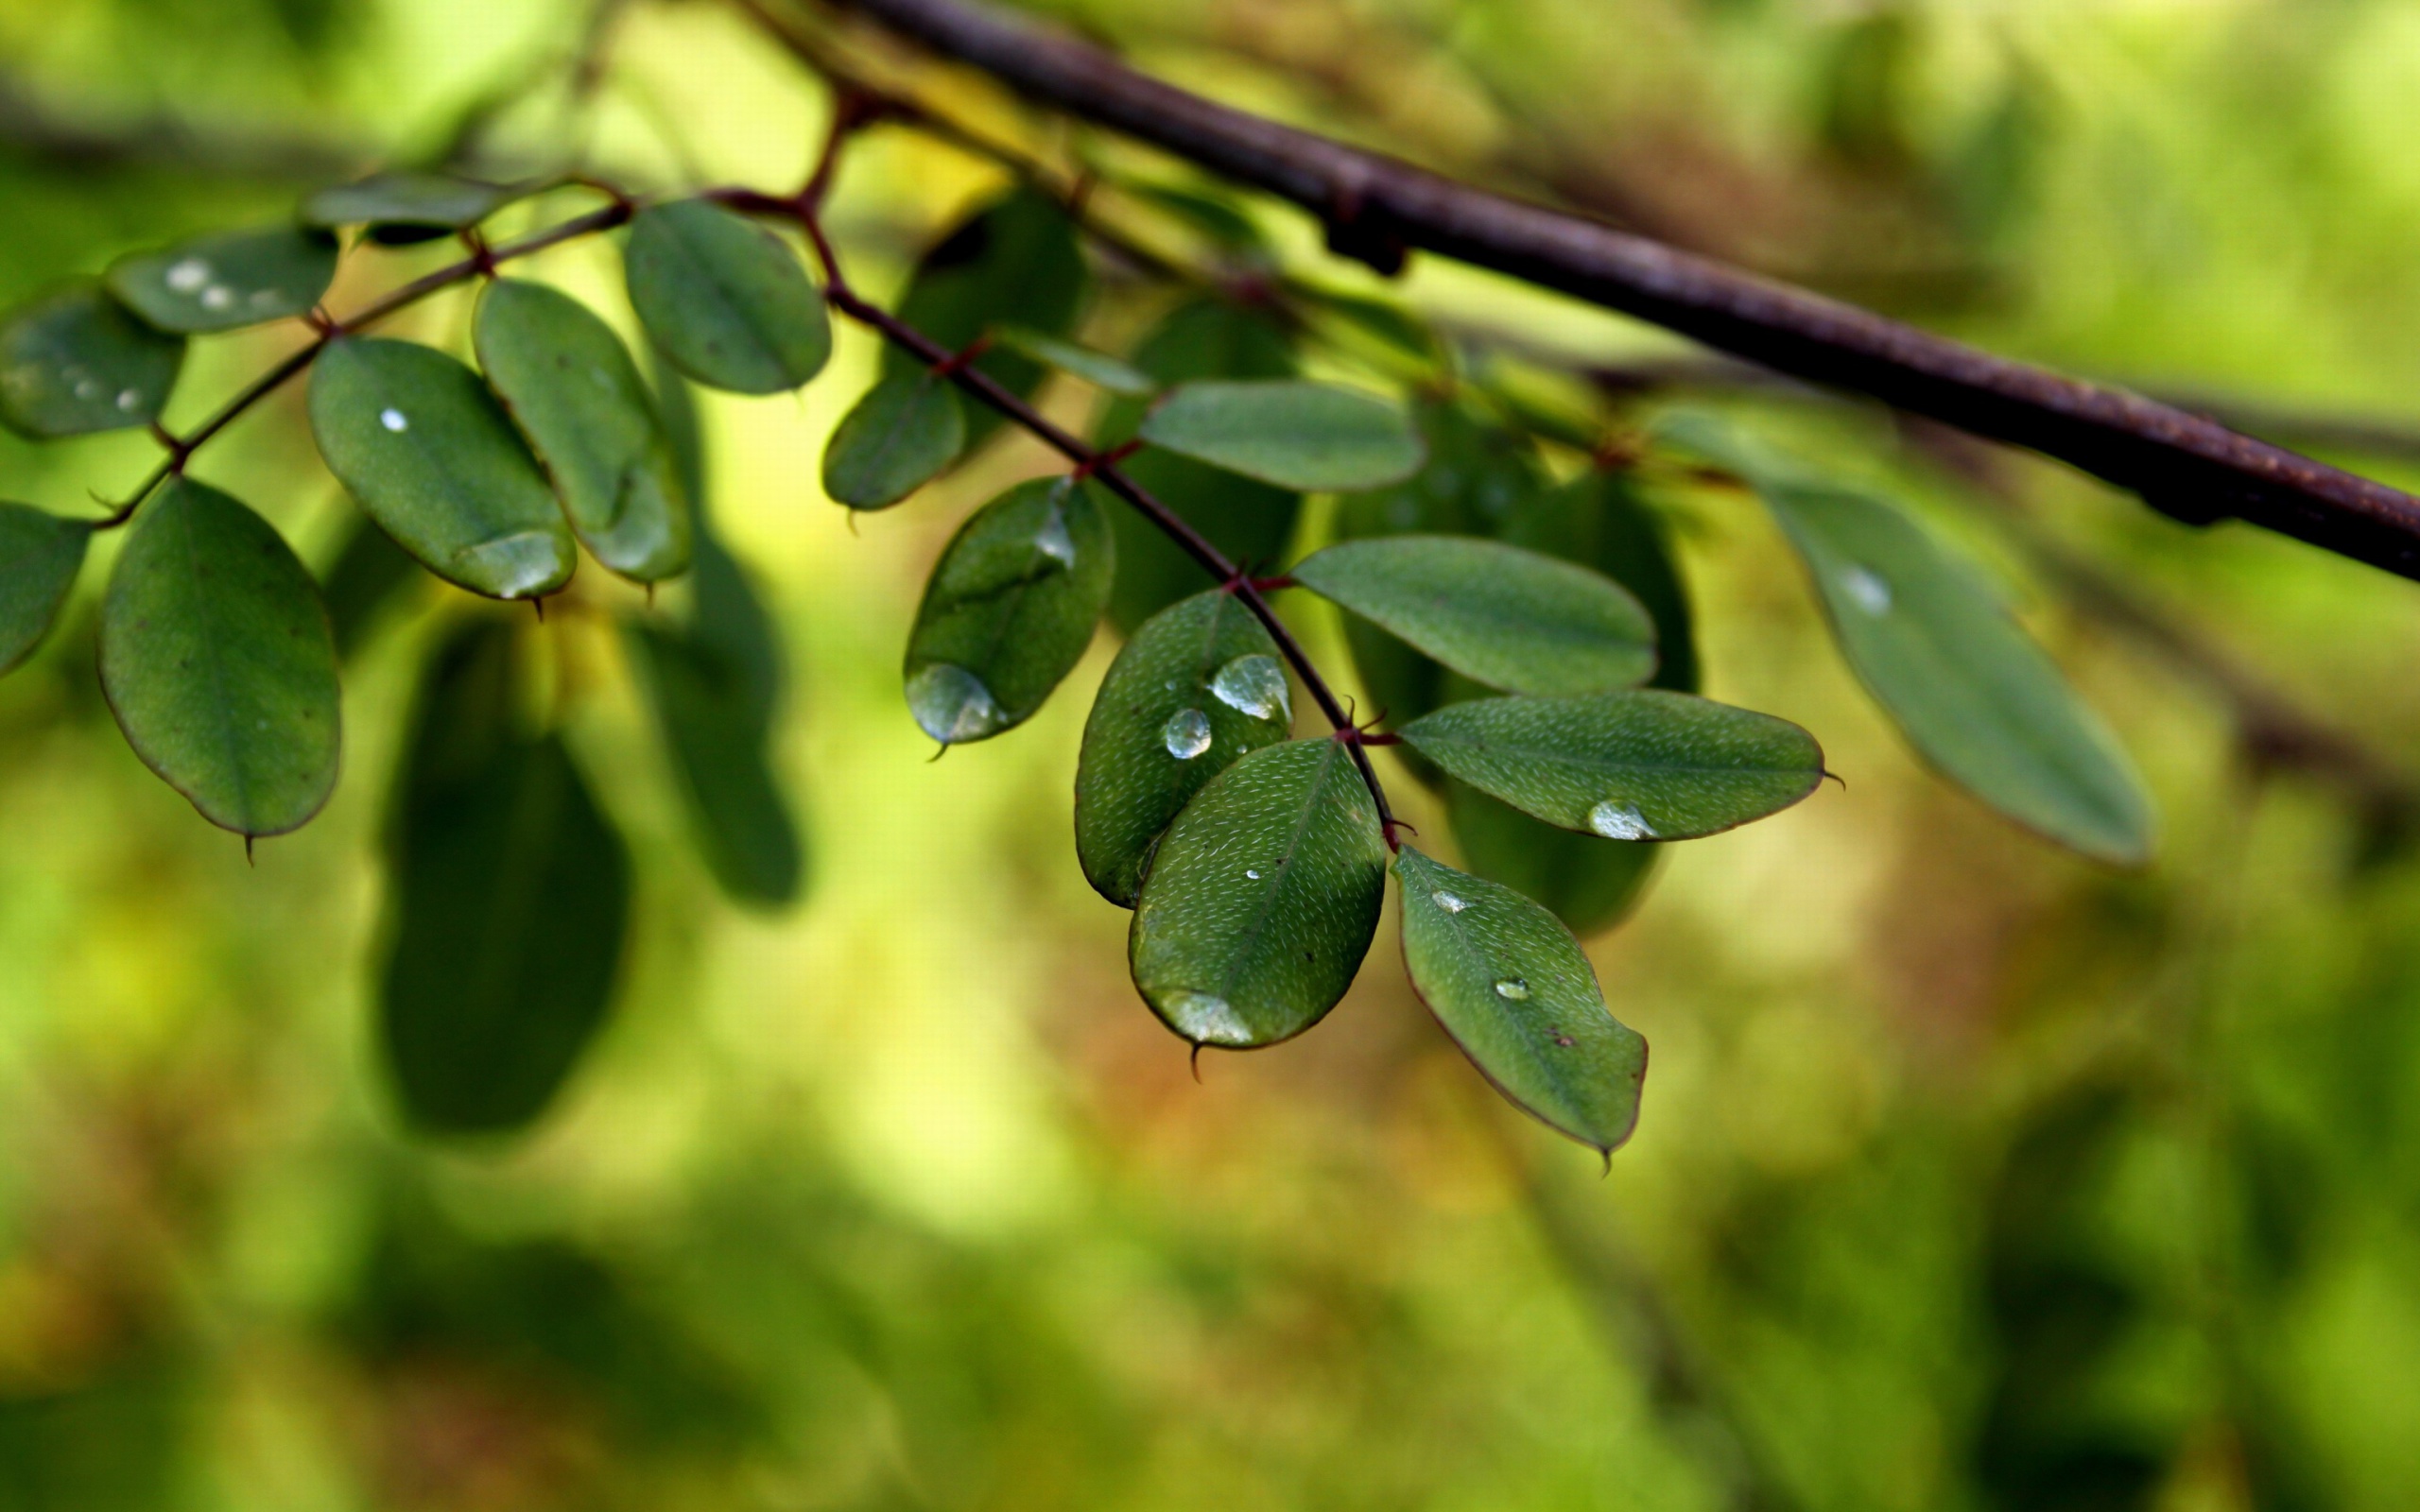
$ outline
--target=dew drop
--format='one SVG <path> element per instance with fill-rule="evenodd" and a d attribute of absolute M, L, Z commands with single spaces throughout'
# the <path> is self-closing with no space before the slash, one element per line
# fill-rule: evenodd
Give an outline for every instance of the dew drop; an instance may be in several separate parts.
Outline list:
<path fill-rule="evenodd" d="M 1634 841 L 1655 838 L 1656 833 L 1635 806 L 1618 804 L 1609 799 L 1597 804 L 1589 813 L 1589 823 L 1594 833 L 1611 839 Z"/>
<path fill-rule="evenodd" d="M 177 262 L 168 268 L 164 276 L 164 283 L 171 291 L 181 294 L 193 294 L 209 283 L 214 271 L 209 262 L 198 257 L 187 257 Z"/>
<path fill-rule="evenodd" d="M 268 308 L 279 302 L 280 297 L 279 291 L 271 288 L 255 289 L 249 297 L 248 303 L 256 308 Z"/>
<path fill-rule="evenodd" d="M 1234 1045 L 1249 1043 L 1253 1038 L 1251 1031 L 1225 998 L 1215 994 L 1185 989 L 1168 994 L 1161 1005 L 1167 1017 L 1179 1033 L 1193 1042 Z"/>
<path fill-rule="evenodd" d="M 1851 565 L 1839 574 L 1839 585 L 1853 602 L 1867 614 L 1877 617 L 1888 612 L 1893 605 L 1893 593 L 1887 582 L 1869 569 L 1858 565 Z"/>
<path fill-rule="evenodd" d="M 115 405 L 120 411 L 131 413 L 140 407 L 143 396 L 139 390 L 132 388 L 120 390 L 115 400 Z"/>
<path fill-rule="evenodd" d="M 213 284 L 204 290 L 199 297 L 199 302 L 206 311 L 222 312 L 232 307 L 235 301 L 235 296 L 233 290 L 222 284 Z"/>
<path fill-rule="evenodd" d="M 78 399 L 89 401 L 99 397 L 102 391 L 101 384 L 95 380 L 88 378 L 76 382 L 73 392 Z"/>
<path fill-rule="evenodd" d="M 547 531 L 521 531 L 486 541 L 456 552 L 455 558 L 470 573 L 477 575 L 469 580 L 488 582 L 500 597 L 517 598 L 561 581 L 565 570 L 562 541 Z"/>
<path fill-rule="evenodd" d="M 1527 1001 L 1530 996 L 1530 990 L 1525 980 L 1517 976 L 1498 979 L 1494 983 L 1494 989 L 1498 996 L 1510 1001 Z"/>
<path fill-rule="evenodd" d="M 1261 873 L 1255 868 L 1247 868 L 1245 874 L 1248 880 L 1260 880 Z"/>
<path fill-rule="evenodd" d="M 398 409 L 389 407 L 382 411 L 379 418 L 382 425 L 389 432 L 398 433 L 405 432 L 408 427 L 408 419 Z"/>
<path fill-rule="evenodd" d="M 906 691 L 911 712 L 921 728 L 932 738 L 946 745 L 981 738 L 1001 729 L 1006 721 L 992 693 L 975 674 L 953 663 L 934 662 L 919 670 L 908 681 Z"/>
<path fill-rule="evenodd" d="M 1035 547 L 1045 555 L 1064 567 L 1072 568 L 1076 565 L 1077 550 L 1062 512 L 1054 506 L 1046 523 L 1035 535 Z"/>
<path fill-rule="evenodd" d="M 1224 704 L 1253 718 L 1279 718 L 1291 723 L 1290 697 L 1284 670 L 1275 658 L 1265 654 L 1253 654 L 1234 659 L 1219 669 L 1210 685 L 1210 692 Z"/>
<path fill-rule="evenodd" d="M 1432 891 L 1431 897 L 1434 903 L 1450 914 L 1459 914 L 1468 906 L 1466 901 L 1450 892 L 1443 890 Z"/>
<path fill-rule="evenodd" d="M 1213 743 L 1213 732 L 1207 717 L 1198 709 L 1187 708 L 1179 711 L 1166 722 L 1162 733 L 1165 746 L 1169 754 L 1179 761 L 1190 761 L 1209 750 Z"/>

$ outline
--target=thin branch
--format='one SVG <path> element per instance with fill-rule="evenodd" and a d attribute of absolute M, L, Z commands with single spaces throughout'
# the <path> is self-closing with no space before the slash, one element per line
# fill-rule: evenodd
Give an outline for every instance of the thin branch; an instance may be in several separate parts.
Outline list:
<path fill-rule="evenodd" d="M 1138 73 L 1098 49 L 959 0 L 830 0 L 991 75 L 1044 104 L 1150 143 L 1224 177 L 1298 203 L 1326 223 L 1331 249 L 1392 272 L 1410 249 L 1424 249 L 1599 303 L 1808 382 L 1858 392 L 1966 431 L 2040 451 L 2133 490 L 2171 517 L 2201 524 L 2234 516 L 2409 576 L 2420 576 L 2420 500 L 2155 402 L 2005 359 L 1841 303 L 1574 215 L 1497 195 L 1199 97 Z"/>

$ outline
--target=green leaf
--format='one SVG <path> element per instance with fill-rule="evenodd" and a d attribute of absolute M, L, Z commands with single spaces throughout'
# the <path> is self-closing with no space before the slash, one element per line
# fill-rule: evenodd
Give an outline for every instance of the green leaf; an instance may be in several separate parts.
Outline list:
<path fill-rule="evenodd" d="M 545 1109 L 601 1025 L 610 1005 L 630 910 L 630 866 L 625 845 L 602 816 L 559 737 L 529 738 L 516 727 L 523 698 L 510 629 L 489 618 L 461 628 L 433 658 L 399 782 L 389 834 L 389 942 L 380 995 L 381 1038 L 403 1112 L 420 1129 L 447 1134 L 495 1133 L 526 1125 Z"/>
<path fill-rule="evenodd" d="M 465 366 L 426 347 L 402 341 L 350 338 L 331 344 L 316 362 L 308 399 L 313 430 L 328 467 L 392 539 L 437 575 L 474 593 L 509 599 L 549 593 L 569 580 L 578 560 L 572 536 L 542 471 L 487 387 Z"/>
<path fill-rule="evenodd" d="M 836 502 L 856 509 L 881 509 L 901 501 L 950 466 L 966 447 L 966 414 L 950 381 L 926 370 L 884 377 L 863 395 L 837 427 L 822 460 L 825 491 Z"/>
<path fill-rule="evenodd" d="M 1684 421 L 1672 430 L 1674 440 L 1748 475 L 1810 571 L 1846 660 L 1922 756 L 1937 769 L 2017 823 L 2092 857 L 2124 866 L 2145 863 L 2153 847 L 2152 809 L 2136 771 L 2103 723 L 2078 698 L 2053 662 L 2009 614 L 1992 582 L 1898 508 L 1862 493 L 1805 482 L 1711 426 Z"/>
<path fill-rule="evenodd" d="M 340 705 L 335 644 L 317 585 L 276 531 L 238 501 L 187 478 L 170 478 L 145 507 L 115 563 L 100 615 L 99 662 L 101 683 L 126 737 L 141 759 L 214 823 L 250 837 L 296 830 L 320 811 L 333 789 L 338 766 Z"/>
<path fill-rule="evenodd" d="M 1436 335 L 1414 316 L 1395 303 L 1298 284 L 1297 288 L 1315 311 L 1329 316 L 1334 323 L 1355 331 L 1420 367 L 1432 367 L 1442 362 L 1444 354 Z"/>
<path fill-rule="evenodd" d="M 830 355 L 831 335 L 823 300 L 792 250 L 770 232 L 724 208 L 700 200 L 686 200 L 641 211 L 633 222 L 625 256 L 630 299 L 639 318 L 671 362 L 687 375 L 709 387 L 749 394 L 769 394 L 798 388 L 821 371 Z"/>
<path fill-rule="evenodd" d="M 1556 1130 L 1607 1155 L 1628 1139 L 1635 1124 L 1648 1057 L 1646 1040 L 1611 1016 L 1590 962 L 1568 929 L 1549 912 L 1506 886 L 1439 865 L 1407 846 L 1393 867 L 1402 889 L 1402 938 L 1408 971 L 1420 997 L 1476 1067 L 1513 1104 Z"/>
<path fill-rule="evenodd" d="M 804 861 L 799 834 L 767 761 L 768 725 L 756 696 L 738 670 L 696 643 L 644 625 L 627 627 L 635 659 L 644 670 L 659 730 L 679 777 L 698 841 L 712 871 L 726 893 L 742 902 L 778 906 L 794 901 L 800 888 Z"/>
<path fill-rule="evenodd" d="M 1367 952 L 1382 907 L 1388 854 L 1374 807 L 1343 742 L 1323 738 L 1289 741 L 1253 752 L 1216 778 L 1183 811 L 1164 837 L 1139 897 L 1130 930 L 1130 962 L 1134 981 L 1150 1006 L 1175 1033 L 1193 1043 L 1244 1049 L 1276 1043 L 1310 1028 L 1344 995 Z"/>
<path fill-rule="evenodd" d="M 1418 470 L 1425 456 L 1422 440 L 1400 404 L 1357 390 L 1294 380 L 1203 381 L 1183 385 L 1167 394 L 1144 419 L 1137 434 L 1150 443 L 1275 486 L 1304 490 L 1365 490 L 1406 479 Z"/>
<path fill-rule="evenodd" d="M 1402 737 L 1449 773 L 1549 823 L 1618 840 L 1680 840 L 1712 834 L 1771 815 L 1803 800 L 1823 779 L 1823 752 L 1809 734 L 1788 721 L 1688 696 L 1652 690 L 1636 690 L 1586 697 L 1490 698 L 1452 704 L 1403 728 Z"/>
<path fill-rule="evenodd" d="M 1594 568 L 1628 590 L 1649 612 L 1655 628 L 1658 666 L 1650 686 L 1685 694 L 1700 691 L 1701 672 L 1688 597 L 1664 524 L 1638 496 L 1634 483 L 1624 473 L 1593 468 L 1559 489 L 1524 495 L 1512 506 L 1494 532 L 1504 542 Z"/>
<path fill-rule="evenodd" d="M 330 230 L 366 223 L 370 239 L 384 245 L 403 246 L 435 239 L 475 225 L 518 196 L 511 188 L 445 174 L 417 171 L 394 171 L 376 174 L 356 182 L 319 190 L 302 200 L 300 218 L 304 226 Z"/>
<path fill-rule="evenodd" d="M 388 605 L 416 583 L 427 581 L 418 562 L 367 517 L 360 519 L 321 579 L 322 593 L 329 612 L 339 659 L 350 659 L 361 646 Z"/>
<path fill-rule="evenodd" d="M 1073 330 L 1090 282 L 1073 225 L 1059 203 L 1030 186 L 1021 185 L 963 221 L 925 254 L 896 307 L 900 318 L 952 352 L 965 350 L 1005 314 L 1045 336 L 1064 337 Z M 973 365 L 1012 393 L 1028 398 L 1041 381 L 1044 366 L 1031 355 L 1008 348 L 985 352 Z M 908 378 L 925 367 L 913 354 L 894 346 L 884 350 L 884 377 Z M 1000 419 L 986 406 L 972 415 L 967 443 L 976 445 L 988 437 Z"/>
<path fill-rule="evenodd" d="M 920 727 L 943 746 L 994 736 L 1029 718 L 1083 655 L 1107 601 L 1115 568 L 1115 549 L 1097 485 L 1064 477 L 1034 479 L 1011 489 L 973 514 L 953 537 L 929 578 L 909 640 L 905 667 L 907 700 Z"/>
<path fill-rule="evenodd" d="M 1291 706 L 1287 676 L 1274 641 L 1238 596 L 1218 588 L 1181 601 L 1151 618 L 1122 649 L 1103 682 L 1085 727 L 1076 782 L 1075 824 L 1079 857 L 1088 881 L 1109 901 L 1132 908 L 1160 836 L 1202 785 L 1250 752 L 1286 740 L 1291 731 Z"/>
<path fill-rule="evenodd" d="M 1225 249 L 1257 261 L 1268 261 L 1270 249 L 1257 225 L 1232 202 L 1206 193 L 1177 186 L 1136 181 L 1119 183 L 1121 192 L 1166 211 Z"/>
<path fill-rule="evenodd" d="M 1652 675 L 1655 664 L 1652 621 L 1634 597 L 1602 575 L 1576 565 L 1489 541 L 1451 536 L 1400 536 L 1339 543 L 1306 558 L 1290 575 L 1296 582 L 1370 620 L 1451 668 L 1496 688 L 1546 695 L 1582 695 L 1634 686 Z"/>
<path fill-rule="evenodd" d="M 182 337 L 160 333 L 137 319 L 92 282 L 78 282 L 15 309 L 0 320 L 0 423 L 28 438 L 40 439 L 142 426 L 157 419 L 178 377 L 186 344 Z"/>
<path fill-rule="evenodd" d="M 1445 794 L 1451 829 L 1465 866 L 1476 874 L 1503 885 L 1549 909 L 1576 935 L 1584 938 L 1606 931 L 1625 919 L 1642 899 L 1665 850 L 1657 844 L 1606 839 L 1549 825 L 1464 782 L 1448 781 Z"/>
<path fill-rule="evenodd" d="M 195 238 L 162 249 L 130 254 L 112 264 L 105 277 L 110 292 L 145 321 L 164 332 L 193 334 L 222 332 L 308 313 L 325 294 L 337 268 L 338 244 L 326 231 L 284 225 Z"/>
<path fill-rule="evenodd" d="M 94 533 L 89 522 L 60 517 L 27 505 L 0 502 L 0 676 L 14 670 L 30 656 L 49 630 L 74 585 Z"/>
<path fill-rule="evenodd" d="M 1285 552 L 1301 508 L 1300 496 L 1167 452 L 1147 449 L 1120 465 L 1123 472 L 1198 530 L 1233 561 L 1271 564 Z M 1294 356 L 1285 333 L 1256 312 L 1212 298 L 1179 306 L 1145 337 L 1132 354 L 1133 364 L 1163 386 L 1199 378 L 1279 378 L 1294 373 Z M 1120 566 L 1111 611 L 1119 629 L 1130 632 L 1156 612 L 1204 586 L 1203 569 L 1150 523 L 1123 508 L 1113 517 Z M 1110 407 L 1098 430 L 1099 445 L 1115 445 L 1132 438 L 1147 408 L 1139 400 L 1120 400 Z"/>
<path fill-rule="evenodd" d="M 475 333 L 476 352 L 489 382 L 544 469 L 577 536 L 606 568 L 648 584 L 679 575 L 690 565 L 691 518 L 672 448 L 658 421 L 655 403 L 621 339 L 602 320 L 571 297 L 535 283 L 502 278 L 492 283 L 480 300 Z"/>
<path fill-rule="evenodd" d="M 1079 378 L 1109 393 L 1131 397 L 1148 396 L 1156 392 L 1160 385 L 1149 374 L 1115 357 L 1018 325 L 994 326 L 991 333 L 996 346 Z"/>

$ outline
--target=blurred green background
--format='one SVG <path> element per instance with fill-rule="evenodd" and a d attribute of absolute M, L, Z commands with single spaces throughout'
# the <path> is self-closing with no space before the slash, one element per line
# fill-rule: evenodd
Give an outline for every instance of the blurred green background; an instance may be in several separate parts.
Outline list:
<path fill-rule="evenodd" d="M 1124 917 L 1085 887 L 1068 838 L 1076 742 L 1110 639 L 1031 726 L 931 765 L 895 680 L 921 576 L 963 511 L 1042 460 L 1015 445 L 854 532 L 813 485 L 821 438 L 873 369 L 856 333 L 804 398 L 712 403 L 717 512 L 776 609 L 796 671 L 779 765 L 812 835 L 811 895 L 772 917 L 723 904 L 696 859 L 612 641 L 571 610 L 546 632 L 574 743 L 639 851 L 640 910 L 613 1025 L 544 1125 L 503 1148 L 431 1146 L 400 1131 L 366 1027 L 381 916 L 374 840 L 415 659 L 460 600 L 432 589 L 349 670 L 346 780 L 318 823 L 245 859 L 128 752 L 92 682 L 93 569 L 54 642 L 0 694 L 0 1506 L 47 1509 L 997 1508 L 2410 1508 L 2420 1495 L 2420 858 L 2405 841 L 2420 709 L 2413 586 L 2237 526 L 2192 532 L 2048 465 L 1898 436 L 1884 417 L 1764 394 L 1755 404 L 1908 497 L 2009 573 L 2023 612 L 2144 765 L 2164 815 L 2161 860 L 2124 876 L 2056 853 L 1927 777 L 1843 671 L 1780 539 L 1739 495 L 1674 499 L 1713 696 L 1806 724 L 1847 782 L 1774 820 L 1674 850 L 1637 917 L 1591 949 L 1614 1008 L 1655 1047 L 1643 1122 L 1610 1171 L 1498 1102 L 1419 1009 L 1384 931 L 1360 987 L 1315 1035 L 1269 1054 L 1187 1058 L 1123 981 Z M 1495 183 L 1564 201 L 2029 358 L 2249 413 L 2287 441 L 2420 417 L 2420 11 L 2406 1 L 1092 0 L 1058 11 L 1172 78 Z M 441 147 L 474 116 L 507 156 L 585 143 L 617 172 L 788 185 L 809 159 L 824 95 L 730 8 L 700 0 L 617 7 L 600 91 L 582 108 L 552 83 L 590 13 L 563 0 L 0 0 L 0 302 L 170 235 L 280 215 L 301 187 Z M 835 214 L 877 292 L 995 175 L 895 129 L 851 160 Z M 1401 292 L 1441 321 L 1583 361 L 1658 370 L 1685 352 L 1627 322 L 1424 261 Z M 299 392 L 249 421 L 203 463 L 324 565 L 349 518 L 304 440 Z M 0 450 L 0 492 L 66 512 L 139 476 L 147 445 L 123 438 Z M 294 340 L 290 331 L 217 339 L 197 352 L 172 421 L 195 417 Z M 972 78 L 925 80 L 971 117 L 1057 142 Z M 1257 210 L 1295 264 L 1356 288 L 1298 215 Z M 2245 719 L 2245 686 L 2356 743 L 2360 760 L 2314 757 L 2292 715 Z M 2080 558 L 2159 617 L 2167 642 L 2073 589 Z M 582 247 L 537 265 L 584 293 L 611 288 L 611 251 Z M 339 309 L 422 265 L 394 252 L 349 261 Z M 2392 436 L 2331 456 L 2409 484 Z M 458 342 L 468 303 L 435 301 L 409 332 Z M 1094 333 L 1114 347 L 1136 323 L 1112 302 Z"/>

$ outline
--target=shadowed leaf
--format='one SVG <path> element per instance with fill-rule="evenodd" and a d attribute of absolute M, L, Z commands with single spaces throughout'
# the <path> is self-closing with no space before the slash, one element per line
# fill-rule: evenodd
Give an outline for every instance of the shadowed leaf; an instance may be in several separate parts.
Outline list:
<path fill-rule="evenodd" d="M 1150 374 L 1108 354 L 1016 324 L 993 327 L 992 334 L 996 347 L 1026 356 L 1048 367 L 1072 375 L 1105 391 L 1128 397 L 1147 396 L 1157 391 L 1159 385 Z"/>
<path fill-rule="evenodd" d="M 20 435 L 38 439 L 143 426 L 157 419 L 177 379 L 186 346 L 184 338 L 158 332 L 136 318 L 94 283 L 67 285 L 0 317 L 0 421 Z"/>
<path fill-rule="evenodd" d="M 1280 487 L 1304 490 L 1371 489 L 1399 481 L 1415 473 L 1424 457 L 1423 442 L 1403 407 L 1378 396 L 1328 385 L 1288 380 L 1193 382 L 1175 387 L 1145 416 L 1138 433 L 1143 439 L 1192 458 Z"/>
<path fill-rule="evenodd" d="M 15 669 L 30 656 L 48 631 L 72 589 L 94 534 L 89 522 L 63 518 L 26 505 L 0 502 L 0 676 Z"/>
<path fill-rule="evenodd" d="M 1629 478 L 1614 471 L 1593 469 L 1559 488 L 1522 496 L 1508 509 L 1492 533 L 1506 543 L 1594 568 L 1624 588 L 1648 610 L 1654 627 L 1658 667 L 1647 686 L 1683 693 L 1698 693 L 1701 678 L 1692 614 L 1686 592 L 1662 522 L 1640 501 Z"/>
<path fill-rule="evenodd" d="M 285 225 L 199 237 L 161 249 L 121 256 L 106 272 L 108 290 L 145 321 L 164 332 L 197 334 L 220 332 L 306 314 L 330 287 L 338 261 L 337 237 L 325 231 Z"/>
<path fill-rule="evenodd" d="M 508 187 L 441 173 L 415 171 L 394 171 L 376 174 L 356 182 L 320 190 L 303 199 L 299 216 L 303 226 L 331 229 L 366 224 L 371 241 L 398 247 L 433 240 L 476 224 L 519 196 Z"/>
<path fill-rule="evenodd" d="M 896 308 L 901 318 L 950 352 L 961 352 L 986 334 L 1005 313 L 1043 337 L 1065 337 L 1074 328 L 1091 280 L 1071 223 L 1060 204 L 1031 187 L 1020 185 L 963 221 L 925 254 Z M 974 366 L 1019 397 L 1029 397 L 1040 383 L 1046 360 L 1005 345 L 978 356 Z M 912 376 L 924 367 L 911 353 L 891 346 L 883 354 L 883 373 L 886 379 Z M 1001 421 L 986 405 L 968 418 L 968 445 L 978 444 Z"/>
<path fill-rule="evenodd" d="M 797 388 L 820 373 L 828 359 L 832 341 L 824 301 L 793 251 L 769 231 L 718 206 L 698 199 L 642 210 L 633 222 L 624 258 L 630 297 L 638 318 L 670 361 L 688 376 L 710 387 L 747 394 L 769 394 Z"/>
<path fill-rule="evenodd" d="M 777 906 L 796 899 L 804 863 L 799 834 L 767 762 L 768 729 L 754 693 L 736 670 L 692 641 L 643 625 L 632 625 L 628 632 L 657 714 L 658 727 L 681 781 L 700 847 L 719 885 L 735 900 Z"/>
<path fill-rule="evenodd" d="M 966 412 L 949 381 L 921 370 L 883 378 L 863 395 L 837 427 L 825 453 L 822 471 L 825 492 L 837 502 L 857 509 L 878 509 L 896 504 L 950 466 L 966 447 Z"/>

